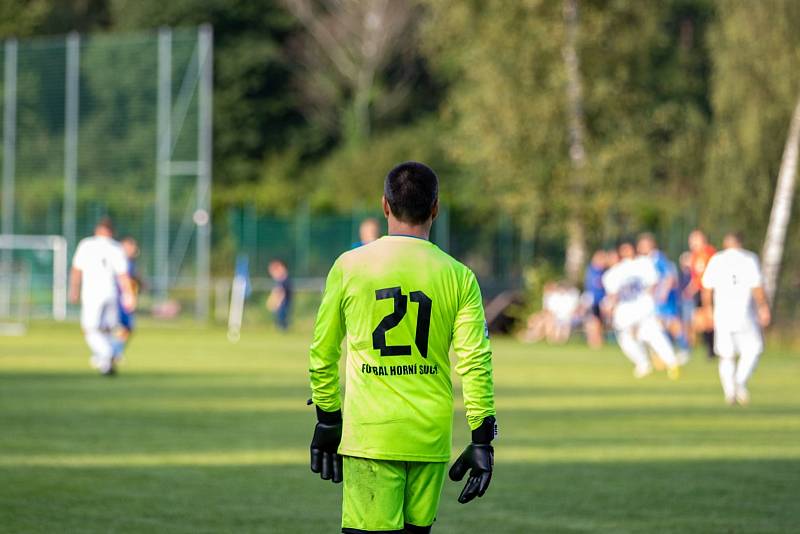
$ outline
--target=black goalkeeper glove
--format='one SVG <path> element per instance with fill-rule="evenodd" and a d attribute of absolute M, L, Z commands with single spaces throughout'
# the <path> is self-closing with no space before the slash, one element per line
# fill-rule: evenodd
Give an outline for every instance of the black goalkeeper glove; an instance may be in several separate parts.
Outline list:
<path fill-rule="evenodd" d="M 494 415 L 485 418 L 481 426 L 472 431 L 472 441 L 451 467 L 449 471 L 449 478 L 454 481 L 461 481 L 469 469 L 469 477 L 458 499 L 461 504 L 469 502 L 476 497 L 482 497 L 488 488 L 492 477 L 494 450 L 490 443 L 496 434 L 496 421 Z"/>
<path fill-rule="evenodd" d="M 337 452 L 341 440 L 342 430 L 342 414 L 340 409 L 334 412 L 325 412 L 316 406 L 317 419 L 318 419 L 310 446 L 310 467 L 312 472 L 319 473 L 323 480 L 332 480 L 335 484 L 343 481 L 342 470 L 342 458 Z"/>

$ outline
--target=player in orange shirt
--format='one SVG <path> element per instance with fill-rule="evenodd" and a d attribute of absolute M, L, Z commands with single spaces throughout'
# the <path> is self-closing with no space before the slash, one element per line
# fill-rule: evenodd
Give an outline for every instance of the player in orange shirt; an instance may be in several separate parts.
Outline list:
<path fill-rule="evenodd" d="M 693 321 L 695 332 L 701 335 L 707 351 L 708 359 L 714 359 L 714 339 L 713 322 L 710 308 L 703 305 L 701 296 L 702 292 L 702 277 L 710 259 L 716 252 L 715 248 L 709 243 L 705 234 L 699 229 L 691 232 L 688 237 L 688 243 L 691 256 L 690 260 L 691 282 L 686 288 L 683 297 L 694 300 L 696 308 Z"/>

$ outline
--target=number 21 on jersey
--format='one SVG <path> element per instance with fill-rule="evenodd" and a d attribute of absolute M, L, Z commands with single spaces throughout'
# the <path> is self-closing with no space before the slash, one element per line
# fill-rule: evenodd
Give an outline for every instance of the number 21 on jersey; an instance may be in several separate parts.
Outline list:
<path fill-rule="evenodd" d="M 372 333 L 373 349 L 380 350 L 381 356 L 399 356 L 412 354 L 411 345 L 386 345 L 386 332 L 397 326 L 407 314 L 408 298 L 418 305 L 418 312 L 415 338 L 414 342 L 421 355 L 427 359 L 432 301 L 423 291 L 413 291 L 406 295 L 402 293 L 401 286 L 375 290 L 375 300 L 393 299 L 394 308 L 392 312 L 383 318 Z"/>

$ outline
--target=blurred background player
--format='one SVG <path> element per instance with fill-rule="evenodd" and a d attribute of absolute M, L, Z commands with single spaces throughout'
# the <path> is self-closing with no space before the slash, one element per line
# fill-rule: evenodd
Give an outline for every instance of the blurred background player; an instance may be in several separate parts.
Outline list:
<path fill-rule="evenodd" d="M 113 228 L 110 219 L 104 218 L 95 227 L 94 236 L 85 238 L 78 243 L 73 259 L 70 283 L 70 301 L 76 304 L 80 298 L 81 308 L 81 326 L 87 343 L 92 353 L 90 363 L 104 375 L 113 375 L 115 371 L 115 360 L 122 356 L 112 330 L 119 324 L 118 311 L 120 302 L 127 312 L 135 310 L 136 298 L 128 271 L 128 261 L 120 244 L 113 239 Z"/>
<path fill-rule="evenodd" d="M 611 310 L 613 325 L 617 333 L 617 340 L 623 352 L 635 365 L 634 374 L 638 379 L 651 373 L 653 369 L 645 347 L 646 343 L 667 366 L 669 378 L 676 380 L 679 376 L 679 367 L 673 348 L 656 316 L 656 310 L 653 294 L 654 289 L 658 282 L 658 275 L 652 261 L 645 257 L 637 257 L 632 243 L 624 242 L 619 247 L 620 262 L 608 270 L 603 277 L 603 282 L 607 295 L 605 304 Z"/>
<path fill-rule="evenodd" d="M 548 338 L 549 343 L 562 344 L 568 341 L 572 330 L 573 322 L 576 318 L 580 302 L 580 294 L 578 290 L 567 281 L 562 280 L 557 283 L 554 290 L 549 296 L 546 303 L 546 308 L 550 313 L 553 319 L 552 326 L 552 330 Z"/>
<path fill-rule="evenodd" d="M 534 343 L 544 339 L 548 339 L 553 329 L 554 318 L 549 308 L 549 304 L 551 296 L 555 291 L 558 284 L 554 281 L 544 283 L 542 290 L 542 309 L 533 313 L 528 316 L 525 329 L 520 331 L 518 335 L 518 339 L 523 342 Z"/>
<path fill-rule="evenodd" d="M 737 403 L 747 405 L 750 399 L 747 383 L 755 368 L 763 348 L 762 329 L 769 325 L 771 318 L 770 310 L 763 290 L 758 258 L 755 254 L 742 248 L 741 238 L 737 234 L 731 233 L 725 236 L 723 243 L 724 250 L 714 255 L 708 263 L 703 276 L 703 299 L 706 306 L 713 310 L 713 316 L 716 353 L 719 357 L 719 374 L 726 402 L 731 405 Z"/>
<path fill-rule="evenodd" d="M 576 318 L 580 303 L 580 293 L 566 281 L 556 282 L 552 281 L 545 284 L 543 288 L 542 309 L 530 315 L 527 322 L 526 329 L 521 332 L 518 337 L 523 342 L 537 342 L 543 339 L 552 344 L 562 344 L 567 342 L 571 333 L 573 322 Z"/>
<path fill-rule="evenodd" d="M 652 233 L 644 233 L 639 236 L 637 244 L 637 252 L 641 255 L 648 258 L 652 261 L 658 275 L 659 279 L 654 289 L 654 295 L 656 306 L 656 313 L 663 326 L 671 337 L 678 349 L 677 357 L 680 364 L 684 365 L 689 359 L 689 346 L 681 318 L 679 285 L 677 268 L 658 247 L 655 237 Z"/>
<path fill-rule="evenodd" d="M 706 348 L 708 359 L 714 359 L 714 334 L 711 309 L 703 305 L 702 296 L 702 278 L 709 260 L 716 253 L 716 249 L 709 243 L 705 234 L 700 230 L 693 230 L 688 237 L 688 243 L 690 255 L 691 282 L 687 289 L 687 296 L 695 301 L 695 310 L 693 318 L 693 328 L 696 334 L 700 336 Z"/>
<path fill-rule="evenodd" d="M 689 347 L 694 346 L 695 342 L 693 323 L 694 311 L 696 306 L 694 299 L 689 293 L 692 280 L 691 259 L 691 255 L 688 251 L 683 253 L 679 256 L 678 273 L 678 280 L 680 311 L 683 330 L 686 336 Z"/>
<path fill-rule="evenodd" d="M 141 286 L 136 267 L 136 259 L 139 254 L 139 247 L 137 241 L 131 237 L 125 237 L 120 242 L 127 261 L 127 270 L 133 292 L 138 296 Z M 118 303 L 119 325 L 118 338 L 123 347 L 126 346 L 134 329 L 135 318 L 133 310 L 129 311 L 122 305 L 122 299 L 120 298 Z M 121 297 L 121 290 L 118 285 L 118 293 Z M 121 351 L 121 349 L 116 350 Z"/>
<path fill-rule="evenodd" d="M 602 277 L 607 268 L 607 253 L 603 250 L 597 250 L 593 254 L 590 262 L 585 271 L 584 284 L 584 293 L 582 298 L 584 325 L 588 345 L 593 348 L 600 348 L 603 343 L 603 320 L 601 308 L 602 301 L 605 297 L 605 291 L 602 281 Z"/>
<path fill-rule="evenodd" d="M 605 251 L 606 265 L 606 270 L 610 269 L 610 268 L 619 263 L 620 257 L 617 249 L 612 248 Z"/>
<path fill-rule="evenodd" d="M 380 224 L 378 220 L 374 218 L 367 218 L 362 221 L 359 227 L 359 241 L 353 244 L 352 248 L 356 248 L 372 242 L 376 240 L 380 237 L 381 231 Z"/>
<path fill-rule="evenodd" d="M 281 259 L 275 259 L 269 262 L 268 273 L 274 282 L 274 286 L 268 298 L 266 303 L 268 310 L 274 314 L 276 327 L 285 332 L 289 328 L 291 305 L 293 293 L 287 265 Z"/>

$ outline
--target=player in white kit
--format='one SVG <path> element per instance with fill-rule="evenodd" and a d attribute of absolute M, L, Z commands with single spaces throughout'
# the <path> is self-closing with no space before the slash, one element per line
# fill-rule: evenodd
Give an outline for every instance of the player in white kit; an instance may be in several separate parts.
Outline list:
<path fill-rule="evenodd" d="M 726 402 L 731 405 L 749 403 L 750 397 L 747 387 L 747 383 L 755 368 L 763 348 L 761 328 L 769 325 L 771 318 L 770 310 L 763 290 L 758 258 L 755 254 L 743 249 L 739 235 L 727 234 L 723 242 L 723 251 L 716 253 L 710 260 L 702 277 L 704 305 L 712 307 L 715 339 L 714 347 L 719 359 L 719 374 Z"/>
<path fill-rule="evenodd" d="M 70 289 L 70 300 L 75 304 L 80 296 L 81 310 L 81 326 L 87 343 L 92 353 L 91 360 L 92 365 L 105 375 L 113 375 L 115 371 L 114 363 L 121 355 L 121 345 L 117 343 L 113 333 L 118 324 L 118 298 L 125 310 L 134 311 L 136 300 L 128 270 L 128 261 L 120 244 L 113 239 L 113 229 L 110 219 L 104 218 L 97 225 L 93 236 L 81 240 L 77 247 L 73 258 Z"/>
<path fill-rule="evenodd" d="M 653 369 L 645 345 L 650 347 L 667 366 L 669 378 L 676 380 L 679 376 L 679 366 L 672 346 L 657 318 L 653 293 L 659 277 L 652 260 L 646 257 L 637 257 L 633 243 L 624 243 L 619 246 L 620 261 L 603 275 L 603 284 L 607 294 L 605 306 L 611 309 L 613 326 L 616 331 L 617 340 L 623 352 L 635 365 L 634 374 L 638 379 L 652 373 Z"/>

